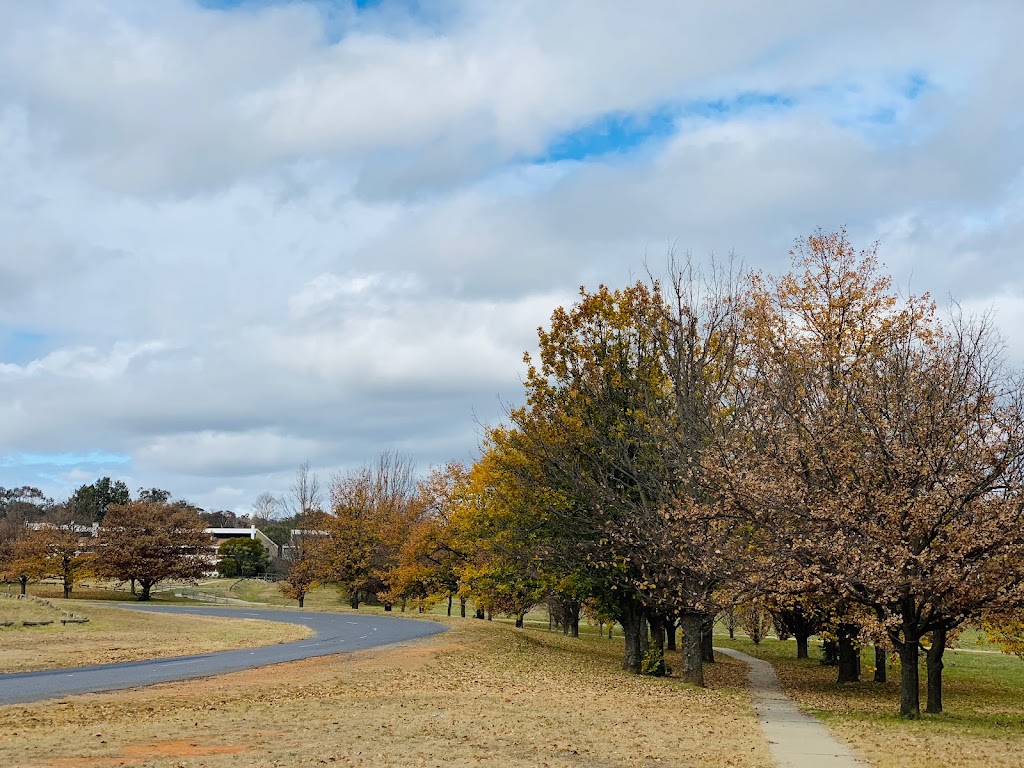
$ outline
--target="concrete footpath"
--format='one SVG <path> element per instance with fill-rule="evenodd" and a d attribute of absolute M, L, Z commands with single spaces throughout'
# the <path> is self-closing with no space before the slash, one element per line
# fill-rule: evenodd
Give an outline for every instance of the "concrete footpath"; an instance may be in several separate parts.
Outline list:
<path fill-rule="evenodd" d="M 754 706 L 773 757 L 779 768 L 868 768 L 869 764 L 855 756 L 849 747 L 833 738 L 822 722 L 799 711 L 792 701 L 783 692 L 775 672 L 769 663 L 735 650 L 715 647 L 715 651 L 744 662 L 750 666 L 749 679 Z"/>

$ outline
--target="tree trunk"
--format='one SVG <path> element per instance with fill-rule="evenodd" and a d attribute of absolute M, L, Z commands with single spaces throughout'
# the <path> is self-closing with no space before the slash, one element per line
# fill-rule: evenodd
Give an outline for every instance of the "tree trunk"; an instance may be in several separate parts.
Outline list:
<path fill-rule="evenodd" d="M 136 579 L 132 578 L 130 581 L 130 592 L 133 596 L 137 594 L 136 589 Z"/>
<path fill-rule="evenodd" d="M 887 672 L 888 654 L 886 649 L 876 644 L 874 648 L 875 656 L 875 669 L 873 681 L 877 683 L 885 683 L 887 680 Z"/>
<path fill-rule="evenodd" d="M 807 647 L 807 642 L 810 638 L 810 635 L 805 635 L 803 632 L 798 635 L 794 635 L 797 639 L 797 658 L 808 658 Z"/>
<path fill-rule="evenodd" d="M 475 618 L 477 619 L 481 619 L 481 620 L 485 618 L 485 613 L 483 609 L 481 608 L 477 608 L 475 612 Z"/>
<path fill-rule="evenodd" d="M 838 666 L 839 660 L 839 653 L 838 644 L 835 640 L 825 639 L 823 643 L 821 664 L 827 666 Z"/>
<path fill-rule="evenodd" d="M 453 596 L 450 592 L 448 596 L 447 609 L 447 617 L 451 617 L 452 613 L 453 601 Z"/>
<path fill-rule="evenodd" d="M 653 676 L 662 677 L 666 675 L 666 669 L 664 653 L 665 639 L 665 629 L 664 622 L 659 618 L 652 617 L 650 621 L 650 633 L 651 639 L 648 650 L 652 655 L 644 670 L 645 674 Z"/>
<path fill-rule="evenodd" d="M 68 579 L 64 579 L 63 584 L 63 596 L 66 600 L 69 598 L 72 588 L 72 584 Z"/>
<path fill-rule="evenodd" d="M 622 611 L 619 621 L 623 627 L 625 643 L 624 644 L 623 669 L 636 674 L 640 674 L 642 669 L 643 649 L 644 644 L 646 631 L 642 610 L 638 606 L 632 605 Z"/>
<path fill-rule="evenodd" d="M 917 720 L 920 716 L 919 687 L 919 654 L 918 637 L 914 635 L 908 635 L 905 631 L 903 641 L 894 641 L 900 657 L 901 671 L 900 716 Z"/>
<path fill-rule="evenodd" d="M 354 590 L 350 596 L 350 607 L 355 610 L 359 609 L 360 601 L 359 589 Z"/>
<path fill-rule="evenodd" d="M 385 612 L 391 612 L 392 610 L 392 604 L 389 602 L 385 602 L 383 607 Z"/>
<path fill-rule="evenodd" d="M 941 714 L 943 710 L 942 699 L 942 671 L 944 667 L 942 659 L 946 644 L 946 629 L 940 629 L 932 631 L 932 643 L 926 654 L 927 674 L 927 697 L 926 712 L 932 714 Z"/>
<path fill-rule="evenodd" d="M 489 609 L 486 613 L 486 620 L 488 621 L 492 621 L 492 613 Z"/>
<path fill-rule="evenodd" d="M 147 581 L 140 581 L 140 585 L 142 589 L 141 595 L 139 597 L 140 601 L 149 601 L 152 584 Z"/>
<path fill-rule="evenodd" d="M 702 630 L 706 617 L 700 614 L 692 613 L 684 613 L 681 618 L 682 640 L 682 656 L 681 677 L 685 682 L 701 687 L 705 686 L 703 667 L 702 640 Z"/>
<path fill-rule="evenodd" d="M 467 598 L 461 596 L 460 601 L 460 614 L 461 618 L 466 618 L 467 614 L 467 608 L 466 610 L 467 602 Z"/>
<path fill-rule="evenodd" d="M 677 620 L 673 619 L 666 623 L 666 652 L 673 652 L 678 650 L 676 641 L 677 629 Z"/>
<path fill-rule="evenodd" d="M 855 641 L 855 637 L 859 632 L 859 628 L 850 624 L 840 624 L 838 630 L 838 646 L 839 658 L 837 683 L 860 682 L 860 653 Z"/>
<path fill-rule="evenodd" d="M 304 593 L 298 596 L 298 607 L 303 608 L 304 606 Z"/>
<path fill-rule="evenodd" d="M 24 597 L 27 593 L 27 587 L 28 577 L 24 575 L 19 577 L 20 585 L 20 594 Z"/>
<path fill-rule="evenodd" d="M 702 659 L 704 663 L 715 663 L 713 643 L 713 629 L 714 619 L 712 618 L 706 622 L 702 628 L 701 637 L 701 645 Z"/>
<path fill-rule="evenodd" d="M 515 628 L 524 628 L 524 614 L 521 613 L 517 615 L 515 622 Z"/>
<path fill-rule="evenodd" d="M 566 600 L 562 605 L 562 634 L 572 637 L 580 637 L 580 603 L 576 600 Z"/>

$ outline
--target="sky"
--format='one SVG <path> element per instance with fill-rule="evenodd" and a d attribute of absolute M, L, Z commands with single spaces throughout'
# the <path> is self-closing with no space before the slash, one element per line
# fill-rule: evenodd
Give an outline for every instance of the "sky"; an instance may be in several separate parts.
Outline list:
<path fill-rule="evenodd" d="M 0 0 L 0 486 L 35 485 L 59 501 L 102 475 L 125 480 L 130 488 L 159 487 L 208 509 L 247 510 L 260 492 L 284 493 L 300 463 L 308 461 L 325 481 L 392 449 L 413 459 L 421 472 L 449 460 L 473 461 L 484 429 L 522 398 L 523 357 L 555 307 L 572 303 L 579 286 L 622 286 L 665 263 L 667 253 L 734 254 L 750 268 L 783 272 L 795 237 L 845 227 L 858 248 L 878 241 L 880 259 L 902 288 L 994 314 L 1014 363 L 1024 361 L 1024 71 L 1024 4 L 1017 2 L 817 2 L 560 1 L 344 0 Z"/>

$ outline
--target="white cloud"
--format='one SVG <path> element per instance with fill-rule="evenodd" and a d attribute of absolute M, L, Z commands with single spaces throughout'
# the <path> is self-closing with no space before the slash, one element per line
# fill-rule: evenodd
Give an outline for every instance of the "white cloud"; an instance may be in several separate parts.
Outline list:
<path fill-rule="evenodd" d="M 661 264 L 665 250 L 735 251 L 753 267 L 782 268 L 792 239 L 814 228 L 846 226 L 859 245 L 881 238 L 880 254 L 900 283 L 943 299 L 951 291 L 972 307 L 995 306 L 1015 357 L 1024 359 L 1017 333 L 1024 280 L 1023 112 L 1018 102 L 1024 58 L 1016 37 L 1024 11 L 1013 3 L 829 4 L 794 0 L 748 7 L 741 24 L 724 4 L 657 2 L 640 9 L 611 2 L 447 3 L 429 19 L 390 2 L 362 15 L 341 3 L 332 17 L 310 3 L 257 4 L 240 11 L 210 11 L 189 0 L 42 0 L 0 5 L 0 357 L 0 455 L 108 452 L 133 458 L 106 471 L 123 474 L 131 487 L 159 486 L 208 506 L 245 507 L 247 495 L 286 487 L 295 464 L 308 457 L 324 472 L 357 464 L 389 446 L 408 451 L 423 466 L 474 451 L 479 427 L 520 396 L 521 357 L 556 304 L 572 301 L 578 284 L 619 284 Z M 545 161 L 553 142 L 608 115 L 649 117 L 653 110 L 665 122 L 658 141 L 608 155 Z M 0 467 L 0 485 L 39 482 L 57 496 L 85 480 L 81 468 L 35 479 Z"/>
<path fill-rule="evenodd" d="M 0 363 L 0 382 L 44 377 L 77 379 L 98 382 L 108 382 L 123 376 L 131 365 L 167 348 L 165 343 L 156 341 L 135 344 L 119 343 L 105 354 L 93 347 L 62 348 L 54 351 L 44 357 L 22 365 Z"/>
<path fill-rule="evenodd" d="M 283 466 L 295 466 L 312 457 L 317 458 L 325 452 L 319 441 L 280 434 L 273 430 L 265 429 L 231 433 L 211 431 L 159 436 L 140 448 L 136 454 L 136 465 L 139 470 L 155 469 L 164 472 L 213 476 L 257 474 Z"/>

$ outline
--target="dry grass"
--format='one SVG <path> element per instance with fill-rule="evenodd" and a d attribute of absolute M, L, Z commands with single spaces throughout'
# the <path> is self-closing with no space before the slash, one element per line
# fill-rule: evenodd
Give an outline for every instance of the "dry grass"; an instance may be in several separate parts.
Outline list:
<path fill-rule="evenodd" d="M 965 768 L 1020 768 L 1024 763 L 1024 664 L 1018 658 L 989 653 L 947 652 L 945 659 L 944 692 L 945 715 L 924 715 L 920 721 L 908 721 L 897 717 L 899 702 L 899 669 L 889 669 L 889 682 L 882 684 L 871 683 L 873 656 L 865 652 L 863 660 L 864 683 L 836 685 L 836 669 L 819 665 L 818 650 L 812 642 L 811 660 L 795 660 L 795 643 L 766 639 L 757 648 L 750 642 L 716 637 L 716 642 L 771 661 L 786 692 L 804 709 L 823 719 L 836 736 L 847 741 L 878 768 L 933 768 L 938 765 Z M 922 708 L 926 701 L 922 684 Z"/>
<path fill-rule="evenodd" d="M 401 646 L 304 661 L 181 684 L 167 684 L 113 694 L 76 697 L 60 703 L 0 708 L 0 764 L 34 767 L 101 768 L 126 765 L 159 768 L 174 766 L 441 766 L 562 767 L 677 766 L 768 766 L 772 764 L 746 695 L 744 666 L 727 661 L 710 669 L 710 690 L 696 690 L 674 681 L 632 677 L 619 670 L 620 643 L 596 638 L 574 641 L 556 634 L 519 631 L 493 623 L 454 620 L 447 634 Z"/>
<path fill-rule="evenodd" d="M 6 619 L 18 622 L 13 627 L 0 627 L 0 673 L 19 672 L 195 654 L 298 640 L 310 636 L 311 630 L 303 626 L 245 619 L 224 619 L 213 617 L 177 615 L 173 616 L 124 610 L 77 601 L 31 601 L 0 597 L 0 622 Z M 67 609 L 88 618 L 89 623 L 61 625 L 60 620 Z M 54 618 L 54 625 L 24 628 L 20 622 Z"/>

